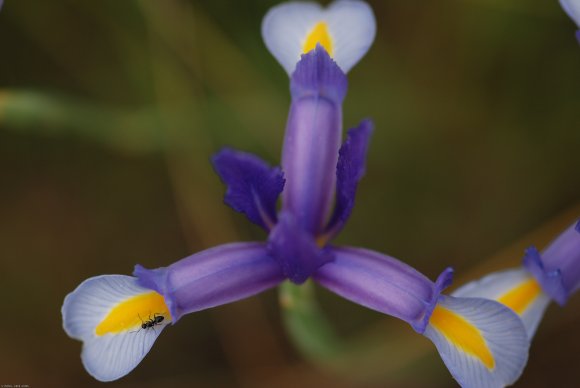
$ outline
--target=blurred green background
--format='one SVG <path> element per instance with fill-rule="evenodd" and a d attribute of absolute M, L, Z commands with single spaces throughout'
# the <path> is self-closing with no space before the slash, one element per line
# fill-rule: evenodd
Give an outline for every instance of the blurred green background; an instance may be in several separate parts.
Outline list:
<path fill-rule="evenodd" d="M 130 273 L 135 262 L 150 267 L 165 266 L 193 252 L 229 241 L 263 239 L 265 234 L 222 204 L 223 187 L 209 164 L 210 155 L 226 145 L 257 153 L 274 164 L 278 163 L 289 100 L 287 75 L 264 48 L 260 35 L 260 19 L 276 1 L 154 0 L 6 0 L 0 18 L 0 287 L 3 299 L 0 323 L 0 384 L 28 384 L 32 387 L 100 386 L 81 368 L 79 342 L 69 339 L 61 328 L 60 307 L 64 296 L 85 279 L 99 274 Z M 378 23 L 378 36 L 368 55 L 349 74 L 350 89 L 344 107 L 345 128 L 368 116 L 376 122 L 366 176 L 361 185 L 354 214 L 338 242 L 379 250 L 404 260 L 433 279 L 448 264 L 457 268 L 456 285 L 490 271 L 518 264 L 523 248 L 532 243 L 542 246 L 580 215 L 580 48 L 572 35 L 576 28 L 554 1 L 494 0 L 371 0 Z M 130 387 L 179 386 L 220 387 L 384 387 L 455 386 L 430 342 L 404 324 L 316 289 L 320 302 L 341 337 L 357 345 L 346 361 L 306 360 L 284 331 L 275 292 L 188 316 L 163 334 L 135 372 L 109 386 Z M 518 386 L 572 385 L 580 376 L 575 360 L 580 350 L 580 300 L 577 295 L 564 310 L 551 305 L 532 346 L 529 363 Z"/>

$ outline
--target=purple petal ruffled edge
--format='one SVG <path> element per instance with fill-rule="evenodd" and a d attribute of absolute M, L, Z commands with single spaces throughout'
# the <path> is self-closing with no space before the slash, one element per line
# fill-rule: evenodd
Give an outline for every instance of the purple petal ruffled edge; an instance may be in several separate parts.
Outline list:
<path fill-rule="evenodd" d="M 276 221 L 276 202 L 284 187 L 285 182 L 282 171 L 278 168 L 273 168 L 255 155 L 225 148 L 213 156 L 212 161 L 215 170 L 227 187 L 224 202 L 237 211 L 246 215 L 250 221 L 268 230 L 272 228 Z"/>
<path fill-rule="evenodd" d="M 305 96 L 319 96 L 327 98 L 333 101 L 337 106 L 341 104 L 346 94 L 348 86 L 347 76 L 319 43 L 316 48 L 307 53 L 302 55 L 300 60 L 297 64 L 296 69 L 291 77 L 290 88 L 293 100 L 301 98 Z"/>
<path fill-rule="evenodd" d="M 328 234 L 328 240 L 332 239 L 344 226 L 350 216 L 355 203 L 356 194 L 358 183 L 365 174 L 366 166 L 366 157 L 370 140 L 373 130 L 373 124 L 371 120 L 364 120 L 355 128 L 348 131 L 347 139 L 340 149 L 336 172 L 337 177 L 336 194 L 336 203 L 333 214 L 328 225 L 325 233 Z"/>
<path fill-rule="evenodd" d="M 531 246 L 526 249 L 523 264 L 532 274 L 540 284 L 545 293 L 549 295 L 552 299 L 562 306 L 565 304 L 569 296 L 567 290 L 565 289 L 560 269 L 547 270 L 545 266 L 540 253 L 535 246 Z"/>

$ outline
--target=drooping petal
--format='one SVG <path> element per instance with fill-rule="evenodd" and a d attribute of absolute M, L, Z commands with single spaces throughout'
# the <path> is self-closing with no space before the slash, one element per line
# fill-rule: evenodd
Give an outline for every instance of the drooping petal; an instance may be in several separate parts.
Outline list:
<path fill-rule="evenodd" d="M 541 286 L 525 267 L 508 270 L 494 273 L 486 276 L 479 280 L 468 283 L 454 291 L 452 295 L 456 297 L 474 297 L 495 300 L 510 308 L 519 315 L 525 327 L 529 339 L 533 337 L 547 307 L 550 302 L 550 298 L 543 292 Z"/>
<path fill-rule="evenodd" d="M 87 372 L 100 381 L 111 381 L 121 378 L 135 368 L 146 355 L 163 329 L 172 319 L 162 296 L 153 290 L 139 286 L 136 278 L 122 275 L 105 275 L 87 279 L 65 298 L 62 309 L 63 325 L 65 331 L 70 337 L 83 341 L 83 347 L 81 358 Z"/>
<path fill-rule="evenodd" d="M 288 279 L 297 284 L 301 284 L 322 265 L 332 260 L 332 255 L 328 250 L 320 248 L 317 244 L 312 235 L 304 231 L 296 221 L 291 213 L 281 212 L 278 223 L 270 234 L 268 245 L 269 253 L 274 257 L 281 267 L 284 274 Z"/>
<path fill-rule="evenodd" d="M 169 266 L 151 270 L 146 269 L 139 265 L 135 267 L 134 275 L 138 277 L 139 284 L 157 291 L 164 297 L 174 322 L 181 318 L 185 314 L 239 300 L 256 294 L 279 284 L 284 278 L 280 266 L 268 253 L 264 243 L 233 243 L 219 246 L 197 253 L 181 260 Z"/>
<path fill-rule="evenodd" d="M 428 320 L 442 290 L 450 284 L 452 279 L 452 269 L 447 269 L 441 274 L 435 283 L 411 267 L 391 257 L 365 249 L 346 247 L 340 247 L 331 249 L 335 259 L 321 267 L 313 276 L 314 280 L 324 287 L 345 298 L 361 305 L 406 321 L 419 333 L 423 333 L 427 324 Z"/>
<path fill-rule="evenodd" d="M 453 377 L 464 387 L 502 387 L 514 383 L 521 374 L 527 362 L 529 343 L 525 329 L 521 321 L 513 311 L 499 303 L 491 300 L 476 298 L 460 298 L 441 296 L 434 310 L 424 334 L 434 343 L 440 355 Z"/>
<path fill-rule="evenodd" d="M 256 156 L 251 154 L 227 149 L 223 149 L 212 158 L 214 168 L 227 187 L 224 201 L 235 210 L 244 214 L 254 223 L 268 230 L 276 223 L 276 202 L 284 186 L 283 174 L 279 168 L 273 168 Z"/>
<path fill-rule="evenodd" d="M 346 77 L 320 46 L 316 50 L 304 55 L 298 65 L 291 82 L 292 100 L 283 148 L 282 165 L 286 181 L 283 193 L 283 210 L 292 213 L 298 223 L 308 232 L 314 235 L 320 234 L 323 230 L 331 209 L 336 179 L 336 168 L 342 132 L 342 111 L 341 106 L 347 87 Z"/>
<path fill-rule="evenodd" d="M 580 1 L 578 0 L 560 0 L 561 5 L 565 11 L 574 22 L 580 27 Z"/>
<path fill-rule="evenodd" d="M 302 2 L 293 2 L 283 3 L 272 8 L 263 19 L 262 28 L 262 35 L 266 45 L 269 50 L 285 69 L 289 75 L 293 72 L 301 54 L 306 53 L 315 48 L 317 44 L 321 44 L 331 56 L 335 59 L 342 70 L 346 73 L 366 54 L 374 39 L 376 31 L 376 23 L 372 10 L 369 5 L 361 1 L 343 0 L 333 2 L 326 10 L 316 3 Z"/>
<path fill-rule="evenodd" d="M 347 139 L 340 149 L 336 173 L 337 174 L 336 201 L 334 211 L 326 230 L 329 241 L 341 230 L 348 219 L 354 206 L 357 187 L 360 180 L 364 176 L 365 170 L 366 156 L 373 128 L 373 123 L 369 120 L 364 120 L 358 127 L 348 131 Z"/>

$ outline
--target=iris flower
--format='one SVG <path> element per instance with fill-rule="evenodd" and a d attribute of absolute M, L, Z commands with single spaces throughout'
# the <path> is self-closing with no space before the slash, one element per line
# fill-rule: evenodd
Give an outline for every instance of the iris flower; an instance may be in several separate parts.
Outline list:
<path fill-rule="evenodd" d="M 561 306 L 565 305 L 569 297 L 580 288 L 580 220 L 563 231 L 541 254 L 534 246 L 529 247 L 525 252 L 523 263 L 521 267 L 491 274 L 479 280 L 467 284 L 456 290 L 453 295 L 463 297 L 481 297 L 496 300 L 509 307 L 520 316 L 526 328 L 531 341 L 549 303 L 554 301 Z"/>
<path fill-rule="evenodd" d="M 372 123 L 366 119 L 349 131 L 342 146 L 342 103 L 347 90 L 346 72 L 365 54 L 374 39 L 375 21 L 371 8 L 362 1 L 337 1 L 325 9 L 310 3 L 286 3 L 273 8 L 265 17 L 262 30 L 266 45 L 290 75 L 291 102 L 283 147 L 281 168 L 272 167 L 254 155 L 225 148 L 213 158 L 214 168 L 227 187 L 225 202 L 268 232 L 267 242 L 242 242 L 223 245 L 200 252 L 163 268 L 147 269 L 137 265 L 132 276 L 108 275 L 88 279 L 66 297 L 62 310 L 65 331 L 72 337 L 83 341 L 82 360 L 87 371 L 100 381 L 115 380 L 129 373 L 141 361 L 163 329 L 186 314 L 245 298 L 273 287 L 287 280 L 299 285 L 310 278 L 322 286 L 351 301 L 405 321 L 416 331 L 432 340 L 452 375 L 464 386 L 502 386 L 516 381 L 526 363 L 529 344 L 524 327 L 516 314 L 498 302 L 477 298 L 460 298 L 442 295 L 442 290 L 452 282 L 452 271 L 449 267 L 433 282 L 411 267 L 387 255 L 360 248 L 333 246 L 330 241 L 342 230 L 352 211 L 358 182 L 363 176 Z M 281 194 L 281 207 L 277 211 L 277 201 Z"/>
<path fill-rule="evenodd" d="M 580 0 L 560 0 L 561 5 L 566 12 L 569 16 L 577 25 L 579 29 L 576 33 L 576 36 L 580 44 Z"/>

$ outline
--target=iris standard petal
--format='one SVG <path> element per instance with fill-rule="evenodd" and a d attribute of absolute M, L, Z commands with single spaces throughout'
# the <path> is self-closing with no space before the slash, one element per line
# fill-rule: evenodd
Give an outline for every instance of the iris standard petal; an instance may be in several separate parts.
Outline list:
<path fill-rule="evenodd" d="M 516 314 L 510 309 L 495 301 L 478 298 L 460 298 L 441 296 L 434 310 L 424 334 L 434 343 L 442 359 L 452 375 L 462 387 L 502 387 L 514 383 L 520 376 L 527 362 L 529 343 L 524 326 Z"/>
<path fill-rule="evenodd" d="M 62 309 L 63 325 L 65 331 L 70 337 L 83 341 L 82 362 L 89 374 L 101 381 L 111 381 L 121 378 L 135 368 L 146 355 L 163 329 L 172 319 L 162 296 L 153 290 L 139 286 L 136 278 L 122 275 L 104 275 L 88 279 L 82 283 L 71 293 L 66 296 Z"/>
<path fill-rule="evenodd" d="M 280 4 L 270 9 L 264 18 L 262 25 L 262 36 L 268 49 L 284 68 L 290 76 L 293 72 L 301 54 L 306 53 L 315 48 L 317 44 L 321 44 L 331 56 L 335 59 L 342 70 L 346 73 L 366 54 L 374 39 L 376 31 L 376 23 L 372 10 L 368 4 L 361 1 L 344 0 L 332 2 L 326 9 L 315 3 L 303 2 L 289 2 Z"/>
<path fill-rule="evenodd" d="M 291 80 L 292 102 L 289 115 L 283 149 L 282 166 L 286 181 L 283 193 L 283 210 L 290 212 L 305 230 L 314 235 L 320 234 L 323 230 L 331 209 L 336 179 L 336 168 L 342 133 L 342 110 L 341 105 L 347 89 L 347 78 L 322 47 L 318 46 L 316 50 L 303 55 Z"/>
<path fill-rule="evenodd" d="M 271 255 L 280 265 L 284 274 L 288 279 L 297 284 L 301 284 L 322 265 L 332 260 L 332 254 L 326 249 L 320 249 L 312 235 L 304 231 L 296 221 L 291 213 L 281 212 L 278 223 L 270 234 L 268 242 L 268 249 Z"/>
<path fill-rule="evenodd" d="M 349 217 L 354 206 L 357 187 L 365 172 L 366 156 L 373 128 L 373 123 L 369 120 L 365 120 L 356 128 L 349 130 L 346 140 L 340 149 L 338 162 L 336 172 L 337 176 L 336 195 L 336 202 L 333 214 L 326 229 L 327 239 L 329 240 L 338 233 L 342 229 Z"/>
<path fill-rule="evenodd" d="M 334 259 L 320 268 L 313 276 L 314 280 L 331 291 L 351 301 L 380 312 L 402 319 L 408 323 L 419 333 L 423 333 L 427 324 L 428 320 L 442 290 L 450 284 L 452 279 L 452 270 L 448 269 L 441 274 L 435 283 L 416 270 L 402 262 L 391 257 L 366 249 L 347 247 L 332 248 Z"/>
<path fill-rule="evenodd" d="M 276 202 L 284 187 L 284 181 L 283 174 L 279 168 L 273 168 L 256 156 L 251 154 L 228 149 L 223 149 L 212 158 L 214 168 L 227 187 L 224 201 L 235 210 L 244 214 L 254 223 L 268 230 L 272 228 L 276 221 Z"/>
<path fill-rule="evenodd" d="M 156 290 L 164 297 L 174 322 L 185 314 L 239 300 L 253 295 L 275 286 L 284 280 L 280 265 L 268 254 L 265 243 L 233 243 L 212 248 L 187 257 L 167 267 L 150 270 L 137 265 L 134 272 L 142 286 Z"/>
<path fill-rule="evenodd" d="M 486 276 L 481 279 L 469 283 L 455 290 L 452 295 L 456 297 L 475 297 L 489 299 L 497 301 L 508 307 L 519 315 L 525 327 L 530 340 L 534 335 L 546 309 L 550 302 L 550 298 L 542 290 L 540 285 L 527 269 L 521 267 L 519 268 L 497 272 Z"/>

